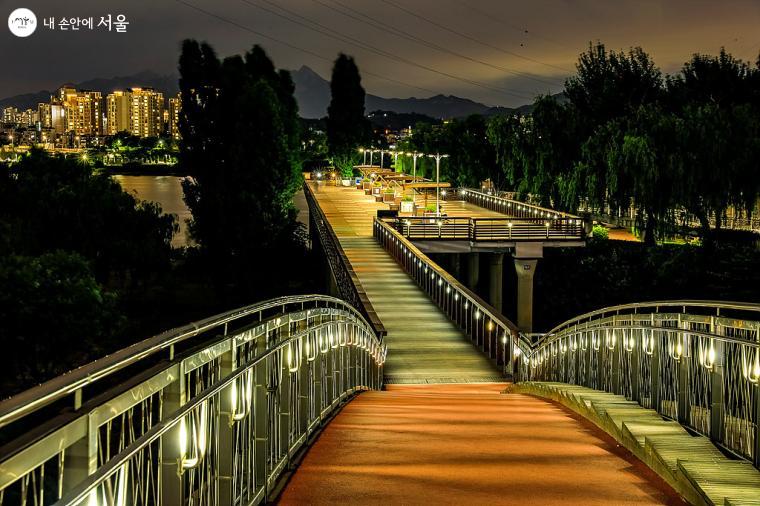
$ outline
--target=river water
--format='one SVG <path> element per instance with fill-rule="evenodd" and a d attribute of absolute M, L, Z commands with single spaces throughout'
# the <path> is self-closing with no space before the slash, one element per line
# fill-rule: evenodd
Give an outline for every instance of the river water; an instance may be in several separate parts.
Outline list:
<path fill-rule="evenodd" d="M 113 177 L 122 187 L 126 191 L 140 199 L 159 203 L 164 213 L 177 215 L 180 229 L 171 242 L 174 247 L 188 246 L 191 242 L 187 236 L 187 222 L 192 216 L 183 199 L 183 191 L 181 185 L 183 177 L 173 176 L 146 176 L 114 175 Z M 294 205 L 299 211 L 298 219 L 304 224 L 308 224 L 308 208 L 303 191 L 297 191 L 294 197 Z"/>
<path fill-rule="evenodd" d="M 165 213 L 177 215 L 180 230 L 173 238 L 172 245 L 176 247 L 187 246 L 189 242 L 187 235 L 187 220 L 192 216 L 183 199 L 183 191 L 181 185 L 182 177 L 172 176 L 146 176 L 116 175 L 113 178 L 121 185 L 124 190 L 142 200 L 157 202 Z"/>

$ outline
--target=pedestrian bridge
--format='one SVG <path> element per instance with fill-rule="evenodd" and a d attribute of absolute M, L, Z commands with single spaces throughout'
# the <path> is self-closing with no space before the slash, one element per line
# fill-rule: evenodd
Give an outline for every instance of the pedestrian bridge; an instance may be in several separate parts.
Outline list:
<path fill-rule="evenodd" d="M 323 251 L 334 296 L 286 297 L 255 304 L 155 336 L 0 403 L 0 504 L 195 505 L 255 504 L 273 500 L 285 503 L 369 503 L 679 504 L 683 499 L 696 504 L 757 504 L 760 488 L 759 456 L 760 305 L 696 301 L 671 301 L 611 307 L 574 318 L 534 340 L 429 258 L 395 227 L 376 216 L 375 204 L 360 205 L 352 189 L 315 185 L 306 188 L 313 246 Z"/>

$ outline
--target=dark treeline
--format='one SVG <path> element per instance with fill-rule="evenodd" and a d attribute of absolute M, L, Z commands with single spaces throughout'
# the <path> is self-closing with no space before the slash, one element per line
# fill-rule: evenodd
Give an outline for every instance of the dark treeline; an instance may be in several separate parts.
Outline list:
<path fill-rule="evenodd" d="M 633 201 L 638 211 L 637 221 L 646 241 L 650 243 L 672 231 L 682 209 L 699 219 L 704 240 L 711 241 L 710 217 L 717 217 L 717 228 L 727 208 L 748 213 L 754 209 L 760 190 L 760 60 L 753 66 L 722 51 L 716 56 L 695 54 L 676 75 L 665 76 L 642 48 L 611 52 L 598 43 L 579 56 L 576 74 L 567 80 L 563 95 L 538 97 L 529 115 L 513 114 L 489 118 L 475 117 L 450 121 L 438 126 L 420 125 L 402 149 L 447 152 L 452 156 L 442 169 L 447 179 L 457 184 L 472 185 L 489 176 L 498 186 L 522 192 L 560 209 L 574 211 L 582 201 L 596 207 L 628 208 Z M 429 161 L 421 166 L 430 175 Z M 405 171 L 411 161 L 403 160 Z"/>
<path fill-rule="evenodd" d="M 18 164 L 0 167 L 0 342 L 3 352 L 0 362 L 0 392 L 8 393 L 66 371 L 74 365 L 93 359 L 114 348 L 134 326 L 125 310 L 135 294 L 142 296 L 170 266 L 172 258 L 171 239 L 177 228 L 176 219 L 162 213 L 158 205 L 138 201 L 107 176 L 93 174 L 91 167 L 76 159 L 52 158 L 41 151 L 33 151 Z"/>

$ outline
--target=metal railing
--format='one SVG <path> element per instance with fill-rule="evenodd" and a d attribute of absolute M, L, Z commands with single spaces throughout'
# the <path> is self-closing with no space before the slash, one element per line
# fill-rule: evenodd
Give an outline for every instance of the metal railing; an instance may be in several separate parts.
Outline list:
<path fill-rule="evenodd" d="M 377 336 L 381 337 L 388 334 L 376 313 L 369 298 L 364 290 L 360 281 L 343 250 L 339 240 L 323 211 L 319 205 L 309 183 L 305 181 L 303 188 L 309 209 L 311 232 L 318 237 L 336 283 L 340 297 L 354 306 L 368 320 Z"/>
<path fill-rule="evenodd" d="M 246 505 L 264 502 L 294 454 L 306 444 L 319 427 L 353 392 L 382 388 L 382 371 L 387 351 L 369 322 L 353 307 L 339 299 L 323 296 L 298 296 L 272 300 L 233 311 L 148 339 L 0 403 L 0 419 L 4 430 L 18 433 L 0 449 L 0 504 L 147 504 Z M 59 403 L 74 401 L 67 408 Z"/>
<path fill-rule="evenodd" d="M 466 188 L 462 188 L 457 192 L 457 196 L 467 202 L 490 210 L 518 218 L 549 219 L 571 218 L 579 221 L 582 226 L 582 221 L 578 216 L 510 199 L 496 195 L 492 195 L 481 191 Z"/>
<path fill-rule="evenodd" d="M 393 227 L 405 237 L 412 240 L 454 240 L 504 242 L 531 241 L 582 241 L 585 237 L 583 221 L 573 218 L 482 218 L 435 216 L 427 217 L 399 217 L 393 221 Z"/>
<path fill-rule="evenodd" d="M 504 368 L 504 376 L 511 377 L 519 369 L 522 352 L 528 351 L 530 344 L 514 324 L 449 274 L 418 249 L 387 222 L 375 217 L 373 231 L 374 237 L 443 312 L 469 337 L 473 344 Z"/>
<path fill-rule="evenodd" d="M 582 315 L 558 326 L 539 339 L 522 364 L 521 378 L 570 383 L 619 394 L 711 438 L 714 442 L 760 467 L 760 395 L 758 385 L 760 378 L 760 304 L 701 301 L 667 301 L 617 306 Z"/>

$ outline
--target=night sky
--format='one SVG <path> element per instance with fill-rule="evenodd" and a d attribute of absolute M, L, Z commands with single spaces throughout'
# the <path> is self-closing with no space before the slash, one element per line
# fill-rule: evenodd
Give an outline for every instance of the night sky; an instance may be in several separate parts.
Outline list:
<path fill-rule="evenodd" d="M 294 69 L 306 64 L 328 79 L 332 60 L 340 50 L 356 57 L 367 91 L 385 97 L 429 96 L 438 93 L 453 94 L 493 105 L 515 106 L 530 102 L 535 94 L 560 91 L 565 77 L 572 72 L 577 55 L 592 41 L 599 40 L 616 49 L 639 45 L 650 53 L 664 72 L 675 72 L 693 52 L 716 53 L 723 45 L 737 57 L 755 62 L 760 46 L 760 0 L 520 0 L 132 0 L 128 1 L 94 0 L 0 0 L 3 23 L 0 38 L 0 97 L 53 88 L 64 82 L 133 74 L 146 69 L 163 74 L 176 73 L 179 42 L 188 37 L 209 41 L 222 56 L 245 51 L 254 43 L 262 43 L 278 67 Z M 130 24 L 126 35 L 101 30 L 51 31 L 42 25 L 43 17 L 97 17 L 109 14 L 125 14 Z M 7 30 L 7 17 L 17 6 L 32 9 L 39 19 L 37 31 L 29 38 L 16 38 Z M 293 48 L 266 38 L 262 34 L 289 43 Z M 324 33 L 336 34 L 345 40 L 335 40 Z M 276 11 L 291 21 L 267 11 Z M 202 8 L 206 14 L 185 4 Z M 369 16 L 374 26 L 361 15 Z M 392 33 L 392 27 L 404 33 Z"/>

